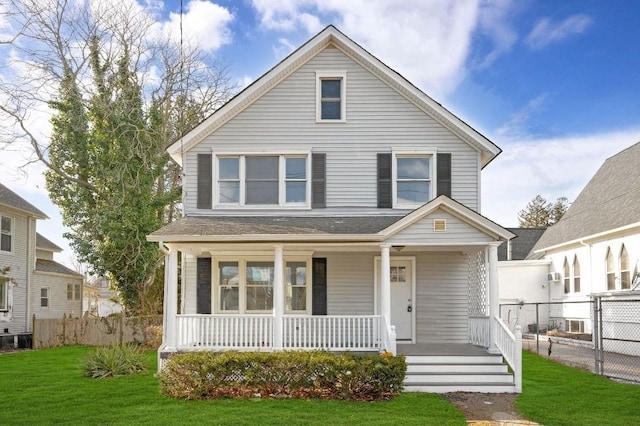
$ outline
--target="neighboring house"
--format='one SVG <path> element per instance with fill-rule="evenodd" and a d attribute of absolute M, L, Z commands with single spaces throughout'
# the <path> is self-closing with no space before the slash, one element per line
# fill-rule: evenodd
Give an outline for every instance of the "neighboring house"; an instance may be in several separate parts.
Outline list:
<path fill-rule="evenodd" d="M 480 214 L 480 171 L 498 155 L 501 149 L 330 25 L 236 96 L 167 150 L 183 170 L 184 217 L 148 236 L 166 251 L 165 324 L 163 345 L 158 349 L 161 361 L 175 351 L 242 349 L 264 350 L 307 349 L 387 351 L 424 356 L 408 359 L 410 363 L 435 363 L 438 374 L 410 373 L 405 385 L 408 390 L 468 390 L 502 392 L 519 391 L 519 371 L 512 377 L 501 363 L 496 374 L 482 374 L 467 365 L 466 374 L 456 370 L 447 375 L 447 363 L 471 363 L 468 354 L 479 354 L 494 362 L 496 353 L 507 350 L 497 344 L 511 339 L 497 316 L 497 247 L 514 235 Z M 520 352 L 514 351 L 504 355 L 513 362 Z"/>
<path fill-rule="evenodd" d="M 640 298 L 639 262 L 640 258 L 640 142 L 606 160 L 575 200 L 559 222 L 546 230 L 530 254 L 530 259 L 544 259 L 551 262 L 549 273 L 551 280 L 549 301 L 589 301 L 592 294 L 605 294 L 615 297 L 633 296 Z M 567 305 L 562 312 L 552 312 L 553 319 L 559 321 L 563 331 L 591 333 L 591 313 L 588 303 L 578 305 Z"/>
<path fill-rule="evenodd" d="M 513 261 L 526 259 L 532 249 L 543 234 L 546 228 L 505 228 L 516 236 L 515 237 L 501 244 L 498 248 L 498 261 Z"/>
<path fill-rule="evenodd" d="M 83 313 L 96 317 L 105 317 L 115 313 L 119 313 L 123 311 L 122 305 L 117 302 L 118 294 L 111 286 L 108 279 L 104 277 L 98 277 L 85 284 L 84 288 Z"/>
<path fill-rule="evenodd" d="M 36 233 L 36 220 L 48 218 L 44 213 L 5 186 L 0 183 L 0 210 L 1 230 L 0 253 L 0 269 L 3 273 L 0 277 L 0 334 L 3 346 L 22 336 L 30 335 L 32 328 L 32 319 L 34 314 L 39 318 L 60 318 L 65 313 L 69 315 L 81 315 L 81 305 L 82 277 L 53 260 L 53 253 L 62 250 L 47 239 Z"/>

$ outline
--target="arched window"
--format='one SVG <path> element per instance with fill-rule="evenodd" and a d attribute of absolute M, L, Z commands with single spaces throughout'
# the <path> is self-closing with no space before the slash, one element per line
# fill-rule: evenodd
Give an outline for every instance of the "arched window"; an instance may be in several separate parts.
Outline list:
<path fill-rule="evenodd" d="M 620 254 L 620 271 L 621 289 L 631 289 L 631 275 L 629 257 L 627 251 L 623 243 Z"/>
<path fill-rule="evenodd" d="M 612 253 L 609 247 L 607 250 L 606 263 L 606 270 L 607 290 L 615 290 L 615 265 Z"/>
<path fill-rule="evenodd" d="M 563 270 L 564 268 L 564 277 L 563 275 L 564 283 L 564 291 L 565 293 L 569 293 L 571 289 L 570 288 L 570 273 L 569 264 L 567 259 L 565 256 Z"/>
<path fill-rule="evenodd" d="M 581 287 L 580 282 L 580 266 L 577 255 L 576 255 L 574 259 L 573 266 L 573 274 L 574 288 L 574 292 L 580 292 Z"/>

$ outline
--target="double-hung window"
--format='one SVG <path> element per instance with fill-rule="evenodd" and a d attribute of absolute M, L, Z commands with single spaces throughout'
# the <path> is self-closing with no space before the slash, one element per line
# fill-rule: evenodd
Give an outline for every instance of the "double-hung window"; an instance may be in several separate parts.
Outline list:
<path fill-rule="evenodd" d="M 263 313 L 272 311 L 274 303 L 274 262 L 266 257 L 260 256 L 234 258 L 224 258 L 217 261 L 217 275 L 216 290 L 214 294 L 216 310 L 219 313 Z M 309 259 L 294 258 L 292 259 L 285 259 L 283 275 L 285 290 L 285 308 L 288 313 L 307 313 L 310 306 L 310 284 L 307 273 L 309 269 Z"/>
<path fill-rule="evenodd" d="M 394 206 L 411 206 L 416 207 L 429 201 L 432 197 L 432 175 L 433 171 L 431 154 L 394 154 L 395 161 L 393 186 L 394 188 Z"/>
<path fill-rule="evenodd" d="M 317 101 L 316 110 L 316 121 L 321 122 L 346 122 L 346 72 L 316 72 Z"/>
<path fill-rule="evenodd" d="M 217 155 L 217 205 L 222 206 L 279 206 L 308 207 L 309 203 L 310 181 L 309 177 L 310 159 L 309 154 L 255 155 L 246 154 L 242 155 Z"/>
<path fill-rule="evenodd" d="M 11 217 L 0 215 L 0 251 L 8 252 L 12 252 L 12 240 L 13 220 Z"/>
<path fill-rule="evenodd" d="M 81 288 L 80 284 L 67 284 L 67 300 L 76 300 L 76 301 L 80 300 Z"/>
<path fill-rule="evenodd" d="M 49 306 L 49 287 L 45 287 L 40 289 L 40 306 L 44 308 L 48 308 Z"/>

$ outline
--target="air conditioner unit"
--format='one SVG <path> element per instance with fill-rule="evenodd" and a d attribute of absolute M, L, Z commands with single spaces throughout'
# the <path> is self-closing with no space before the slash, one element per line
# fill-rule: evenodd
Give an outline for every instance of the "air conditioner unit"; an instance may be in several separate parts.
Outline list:
<path fill-rule="evenodd" d="M 558 272 L 547 273 L 547 281 L 552 282 L 559 282 L 561 279 L 561 274 Z"/>

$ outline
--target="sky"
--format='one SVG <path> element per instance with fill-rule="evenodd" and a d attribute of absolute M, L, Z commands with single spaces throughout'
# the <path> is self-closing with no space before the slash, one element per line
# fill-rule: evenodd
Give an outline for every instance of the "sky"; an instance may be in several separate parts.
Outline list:
<path fill-rule="evenodd" d="M 517 213 L 538 193 L 551 202 L 564 195 L 572 202 L 605 159 L 640 140 L 640 1 L 542 0 L 376 0 L 182 0 L 183 35 L 228 65 L 231 76 L 241 88 L 252 82 L 327 25 L 332 24 L 500 147 L 504 151 L 482 171 L 482 214 L 504 226 L 518 226 Z M 73 255 L 62 237 L 64 230 L 57 207 L 48 200 L 40 165 L 36 164 L 17 170 L 25 161 L 25 153 L 0 151 L 0 181 L 44 211 L 51 218 L 38 224 L 38 231 L 66 250 L 56 259 L 68 264 Z M 140 7 L 155 18 L 162 29 L 178 29 L 181 1 L 139 0 Z M 0 19 L 0 36 L 6 28 Z"/>

